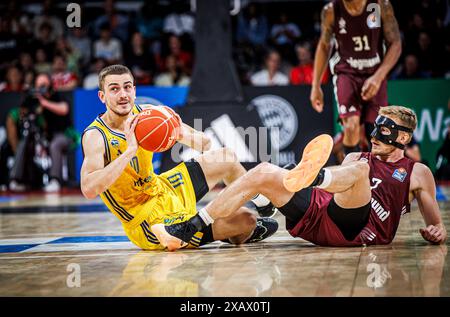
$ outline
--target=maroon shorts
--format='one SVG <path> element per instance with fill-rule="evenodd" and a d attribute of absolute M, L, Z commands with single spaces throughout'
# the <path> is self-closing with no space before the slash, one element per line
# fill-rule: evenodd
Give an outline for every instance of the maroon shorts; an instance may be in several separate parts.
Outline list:
<path fill-rule="evenodd" d="M 335 90 L 335 95 L 338 108 L 339 118 L 344 118 L 352 116 L 357 116 L 361 117 L 361 123 L 368 122 L 373 123 L 377 117 L 380 107 L 388 106 L 387 93 L 387 84 L 386 80 L 383 81 L 377 94 L 370 100 L 364 101 L 361 96 L 361 90 L 364 83 L 368 77 L 356 76 L 349 74 L 338 74 L 333 77 L 333 82 Z"/>

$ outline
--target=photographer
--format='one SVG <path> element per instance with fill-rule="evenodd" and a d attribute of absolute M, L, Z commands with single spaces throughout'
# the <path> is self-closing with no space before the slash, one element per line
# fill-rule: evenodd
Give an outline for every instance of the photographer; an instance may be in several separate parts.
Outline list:
<path fill-rule="evenodd" d="M 10 110 L 7 116 L 6 123 L 6 128 L 7 140 L 2 144 L 0 152 L 0 186 L 5 189 L 9 181 L 9 189 L 13 191 L 24 191 L 26 188 L 25 184 L 32 188 L 37 188 L 42 186 L 42 174 L 43 170 L 34 164 L 35 151 L 37 142 L 45 145 L 45 141 L 42 134 L 45 127 L 45 120 L 43 116 L 37 113 L 37 106 L 32 101 L 30 94 L 27 94 L 19 106 Z"/>
<path fill-rule="evenodd" d="M 69 150 L 74 141 L 70 136 L 70 125 L 69 106 L 67 102 L 63 100 L 59 93 L 53 90 L 50 74 L 38 74 L 35 81 L 35 85 L 36 97 L 39 102 L 39 106 L 46 121 L 46 133 L 50 143 L 49 150 L 51 159 L 50 178 L 50 182 L 43 188 L 48 192 L 60 191 L 62 176 L 63 154 Z"/>

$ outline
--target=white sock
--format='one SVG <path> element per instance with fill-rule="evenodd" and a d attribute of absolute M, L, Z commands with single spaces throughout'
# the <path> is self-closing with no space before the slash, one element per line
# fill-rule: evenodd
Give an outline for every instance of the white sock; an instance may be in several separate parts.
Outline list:
<path fill-rule="evenodd" d="M 332 180 L 332 174 L 330 170 L 326 168 L 324 168 L 324 178 L 321 184 L 315 187 L 322 189 L 325 189 L 331 184 Z"/>
<path fill-rule="evenodd" d="M 210 224 L 214 223 L 214 219 L 210 216 L 205 208 L 201 208 L 203 209 L 200 209 L 198 213 L 199 213 L 200 218 L 205 222 L 206 226 L 210 225 Z"/>
<path fill-rule="evenodd" d="M 257 207 L 261 207 L 266 206 L 270 203 L 270 200 L 268 198 L 261 194 L 256 194 L 251 200 Z"/>

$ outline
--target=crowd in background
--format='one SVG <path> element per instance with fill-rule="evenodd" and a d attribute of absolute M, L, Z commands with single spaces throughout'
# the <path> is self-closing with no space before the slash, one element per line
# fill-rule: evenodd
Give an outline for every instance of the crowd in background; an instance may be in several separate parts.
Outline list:
<path fill-rule="evenodd" d="M 4 4 L 0 18 L 0 91 L 22 91 L 32 86 L 33 79 L 37 73 L 45 72 L 51 74 L 53 85 L 57 91 L 71 90 L 76 87 L 91 89 L 97 88 L 97 74 L 103 66 L 114 63 L 124 63 L 133 71 L 137 84 L 163 86 L 189 86 L 194 60 L 194 40 L 195 14 L 190 12 L 190 1 L 142 1 L 141 6 L 125 8 L 127 3 L 108 0 L 97 6 L 82 2 L 82 28 L 66 28 L 66 8 L 50 0 L 41 3 L 11 1 Z M 265 85 L 310 84 L 312 77 L 314 50 L 320 34 L 320 10 L 327 1 L 271 2 L 258 3 L 249 1 L 242 1 L 244 6 L 238 15 L 232 16 L 233 34 L 233 55 L 242 84 Z M 391 73 L 391 79 L 405 79 L 439 77 L 450 77 L 450 13 L 448 0 L 413 0 L 400 8 L 400 0 L 392 0 L 402 34 L 403 52 L 397 66 Z M 325 75 L 324 82 L 329 80 Z"/>

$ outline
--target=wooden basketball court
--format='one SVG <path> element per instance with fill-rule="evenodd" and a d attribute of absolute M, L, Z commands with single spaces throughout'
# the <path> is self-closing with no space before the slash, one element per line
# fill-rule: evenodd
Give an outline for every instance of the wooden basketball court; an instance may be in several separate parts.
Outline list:
<path fill-rule="evenodd" d="M 397 236 L 392 245 L 361 248 L 326 248 L 314 246 L 308 242 L 290 237 L 284 228 L 284 218 L 278 213 L 276 217 L 280 224 L 280 229 L 275 235 L 263 242 L 249 245 L 233 246 L 219 241 L 196 250 L 184 250 L 173 253 L 140 250 L 128 241 L 118 220 L 106 210 L 100 200 L 88 201 L 78 194 L 51 195 L 37 194 L 33 195 L 12 195 L 0 197 L 0 296 L 240 296 L 446 296 L 450 296 L 450 271 L 448 245 L 438 246 L 430 245 L 421 238 L 418 229 L 424 225 L 417 206 L 413 204 L 412 213 L 403 216 Z M 442 201 L 441 208 L 445 225 L 450 228 L 449 203 Z M 211 199 L 212 193 L 205 200 Z"/>

